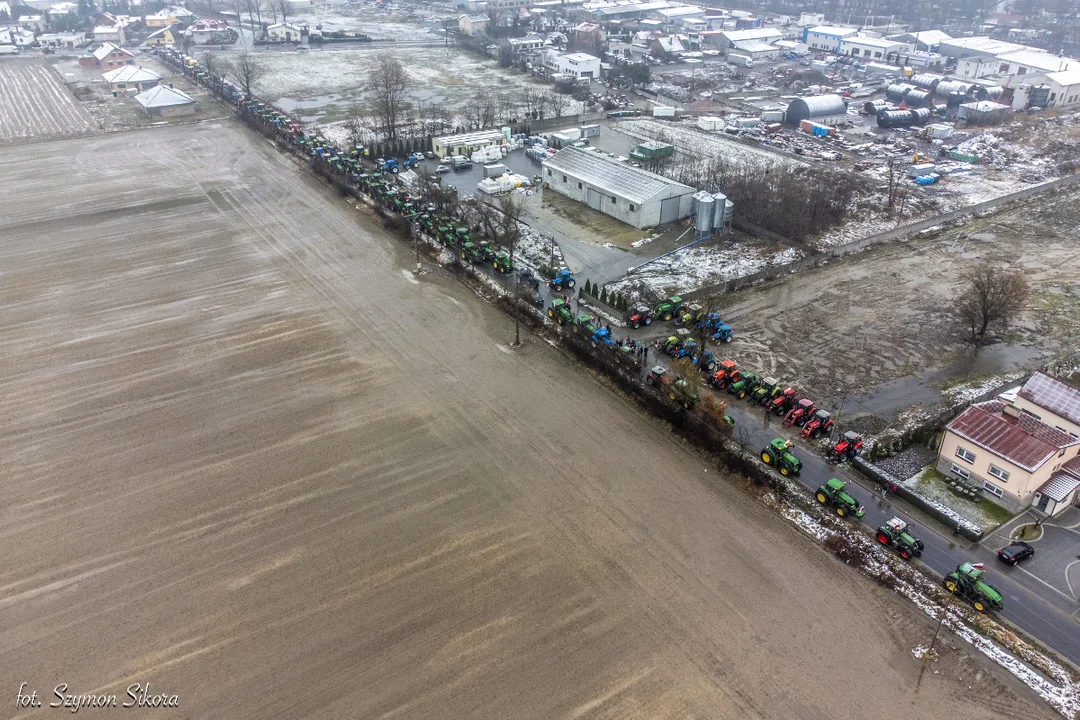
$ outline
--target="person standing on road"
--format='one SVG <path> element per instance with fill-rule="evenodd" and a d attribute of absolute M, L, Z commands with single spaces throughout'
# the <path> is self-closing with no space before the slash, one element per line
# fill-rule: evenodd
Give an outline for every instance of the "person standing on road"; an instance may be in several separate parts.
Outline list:
<path fill-rule="evenodd" d="M 646 346 L 644 349 L 644 359 L 647 363 L 648 357 L 648 349 Z"/>
<path fill-rule="evenodd" d="M 959 536 L 961 529 L 961 527 L 959 523 L 957 523 L 954 528 L 953 535 L 955 537 Z"/>

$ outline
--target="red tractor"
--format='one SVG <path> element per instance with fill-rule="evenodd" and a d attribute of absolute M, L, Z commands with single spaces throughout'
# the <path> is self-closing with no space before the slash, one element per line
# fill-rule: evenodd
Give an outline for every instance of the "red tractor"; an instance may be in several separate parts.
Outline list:
<path fill-rule="evenodd" d="M 785 414 L 783 425 L 789 427 L 796 425 L 801 427 L 806 423 L 816 410 L 814 402 L 808 398 L 804 398 L 799 400 L 795 406 Z"/>
<path fill-rule="evenodd" d="M 849 430 L 844 433 L 839 442 L 830 449 L 828 456 L 829 460 L 838 462 L 845 461 L 851 461 L 860 453 L 863 446 L 863 441 L 858 433 Z"/>
<path fill-rule="evenodd" d="M 782 391 L 771 400 L 768 405 L 770 411 L 779 416 L 783 416 L 794 406 L 796 399 L 796 389 L 792 387 L 785 387 Z"/>
<path fill-rule="evenodd" d="M 824 410 L 818 409 L 805 425 L 800 433 L 801 437 L 808 439 L 814 439 L 820 434 L 828 435 L 831 431 L 834 423 L 830 413 Z"/>
<path fill-rule="evenodd" d="M 724 389 L 729 385 L 739 380 L 741 376 L 741 372 L 736 366 L 735 360 L 725 359 L 720 362 L 717 370 L 712 376 L 710 381 L 713 386 L 719 389 Z"/>

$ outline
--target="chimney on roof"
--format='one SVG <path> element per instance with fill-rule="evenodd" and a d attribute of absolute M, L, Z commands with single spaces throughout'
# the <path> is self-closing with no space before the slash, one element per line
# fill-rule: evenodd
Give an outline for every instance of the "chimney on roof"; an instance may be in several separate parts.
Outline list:
<path fill-rule="evenodd" d="M 1012 417 L 1017 418 L 1021 415 L 1021 411 L 1016 406 L 1009 404 L 1005 404 L 1002 410 L 1003 414 Z"/>

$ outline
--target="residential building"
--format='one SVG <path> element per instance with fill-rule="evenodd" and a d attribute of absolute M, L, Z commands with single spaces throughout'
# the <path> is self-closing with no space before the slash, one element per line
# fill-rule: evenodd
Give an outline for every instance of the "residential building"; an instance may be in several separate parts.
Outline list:
<path fill-rule="evenodd" d="M 118 24 L 111 26 L 99 26 L 94 28 L 92 34 L 94 40 L 98 42 L 108 42 L 123 46 L 126 41 L 124 27 Z"/>
<path fill-rule="evenodd" d="M 728 52 L 747 57 L 754 61 L 765 60 L 777 57 L 781 54 L 781 47 L 759 40 L 744 40 L 734 42 Z"/>
<path fill-rule="evenodd" d="M 550 52 L 545 57 L 545 65 L 555 74 L 559 74 L 577 78 L 600 78 L 600 58 L 584 53 L 566 53 Z"/>
<path fill-rule="evenodd" d="M 45 11 L 50 20 L 55 19 L 64 15 L 77 13 L 78 9 L 78 4 L 73 2 L 60 2 L 52 5 Z"/>
<path fill-rule="evenodd" d="M 1007 394 L 1003 399 L 1019 409 L 1023 413 L 1049 425 L 1076 438 L 1080 437 L 1080 389 L 1042 371 L 1033 374 L 1016 393 Z"/>
<path fill-rule="evenodd" d="M 458 155 L 469 157 L 477 150 L 493 145 L 503 145 L 506 141 L 506 137 L 500 130 L 483 130 L 463 134 L 433 138 L 432 145 L 432 150 L 440 159 Z"/>
<path fill-rule="evenodd" d="M 185 35 L 190 36 L 193 42 L 198 45 L 215 44 L 221 44 L 221 40 L 222 36 L 226 35 L 228 30 L 228 25 L 222 20 L 211 18 L 199 18 L 189 25 L 185 31 Z"/>
<path fill-rule="evenodd" d="M 1048 99 L 1044 107 L 1067 107 L 1080 104 L 1080 68 L 1060 72 L 1056 72 L 1045 75 L 1045 80 L 1049 87 Z"/>
<path fill-rule="evenodd" d="M 460 33 L 470 36 L 475 36 L 486 35 L 490 21 L 489 17 L 485 14 L 475 15 L 461 14 L 458 19 L 458 25 Z"/>
<path fill-rule="evenodd" d="M 46 27 L 45 15 L 39 14 L 38 15 L 20 16 L 17 21 L 17 26 L 35 33 L 44 31 Z"/>
<path fill-rule="evenodd" d="M 16 26 L 0 26 L 0 44 L 7 45 L 13 45 L 17 47 L 28 47 L 34 44 L 36 40 L 34 33 L 32 31 Z"/>
<path fill-rule="evenodd" d="M 841 40 L 839 53 L 845 55 L 860 58 L 880 61 L 888 59 L 891 54 L 912 51 L 912 45 L 900 41 L 858 36 L 851 36 Z"/>
<path fill-rule="evenodd" d="M 195 100 L 181 91 L 165 85 L 157 85 L 135 96 L 135 100 L 144 108 L 149 116 L 165 118 L 192 115 L 195 111 Z"/>
<path fill-rule="evenodd" d="M 163 9 L 156 13 L 144 16 L 143 21 L 145 26 L 150 29 L 154 29 L 171 26 L 177 24 L 185 24 L 193 20 L 196 16 L 185 8 L 175 6 L 171 6 Z"/>
<path fill-rule="evenodd" d="M 267 27 L 267 36 L 270 41 L 275 42 L 300 42 L 304 33 L 302 27 L 289 23 L 276 23 Z"/>
<path fill-rule="evenodd" d="M 835 53 L 840 53 L 841 42 L 845 39 L 854 35 L 859 31 L 855 28 L 828 26 L 817 26 L 804 29 L 802 40 L 811 51 L 823 51 Z"/>
<path fill-rule="evenodd" d="M 960 478 L 981 488 L 1004 506 L 1016 512 L 1033 505 L 1044 512 L 1052 500 L 1051 511 L 1059 512 L 1076 498 L 1076 489 L 1080 484 L 1080 462 L 1077 458 L 1080 451 L 1080 439 L 1039 420 L 1037 416 L 1000 399 L 971 406 L 947 424 L 936 465 L 941 472 Z M 1070 484 L 1070 476 L 1077 482 L 1062 495 L 1062 487 Z"/>
<path fill-rule="evenodd" d="M 157 47 L 176 46 L 178 37 L 180 30 L 175 35 L 171 27 L 163 27 L 153 32 L 145 39 L 143 44 L 150 47 Z"/>
<path fill-rule="evenodd" d="M 564 195 L 636 228 L 644 228 L 677 221 L 691 214 L 694 189 L 661 176 L 613 159 L 590 149 L 567 147 L 542 162 L 542 177 L 545 188 Z"/>
<path fill-rule="evenodd" d="M 543 37 L 535 33 L 530 33 L 525 36 L 518 38 L 508 38 L 507 42 L 510 46 L 515 54 L 526 54 L 540 51 L 544 45 L 544 41 Z"/>
<path fill-rule="evenodd" d="M 680 54 L 686 50 L 679 38 L 675 35 L 660 35 L 649 40 L 649 53 L 655 57 L 662 58 Z"/>
<path fill-rule="evenodd" d="M 37 41 L 43 47 L 74 50 L 80 48 L 88 42 L 82 33 L 46 33 L 38 36 Z"/>
<path fill-rule="evenodd" d="M 939 42 L 938 52 L 944 56 L 959 59 L 970 57 L 980 57 L 995 56 L 1018 50 L 1025 49 L 1025 46 L 1000 40 L 992 39 L 986 36 L 976 36 L 972 37 L 953 38 Z"/>
<path fill-rule="evenodd" d="M 129 65 L 103 74 L 103 78 L 110 84 L 113 91 L 124 92 L 132 89 L 143 91 L 153 87 L 161 81 L 161 76 L 155 72 L 136 65 Z"/>
<path fill-rule="evenodd" d="M 110 70 L 134 64 L 135 60 L 134 54 L 128 50 L 112 43 L 106 42 L 93 51 L 90 56 L 80 58 L 79 64 L 83 66 L 98 66 Z"/>

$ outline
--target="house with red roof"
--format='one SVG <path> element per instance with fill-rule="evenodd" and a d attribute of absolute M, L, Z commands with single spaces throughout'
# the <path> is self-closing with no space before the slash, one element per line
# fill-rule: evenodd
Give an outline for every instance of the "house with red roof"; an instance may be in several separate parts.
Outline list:
<path fill-rule="evenodd" d="M 1046 373 L 1037 373 L 1017 391 L 1005 394 L 994 400 L 972 405 L 946 425 L 937 465 L 940 471 L 980 487 L 1002 505 L 1017 511 L 1031 506 L 1048 515 L 1056 515 L 1077 501 L 1080 491 L 1080 390 Z"/>

